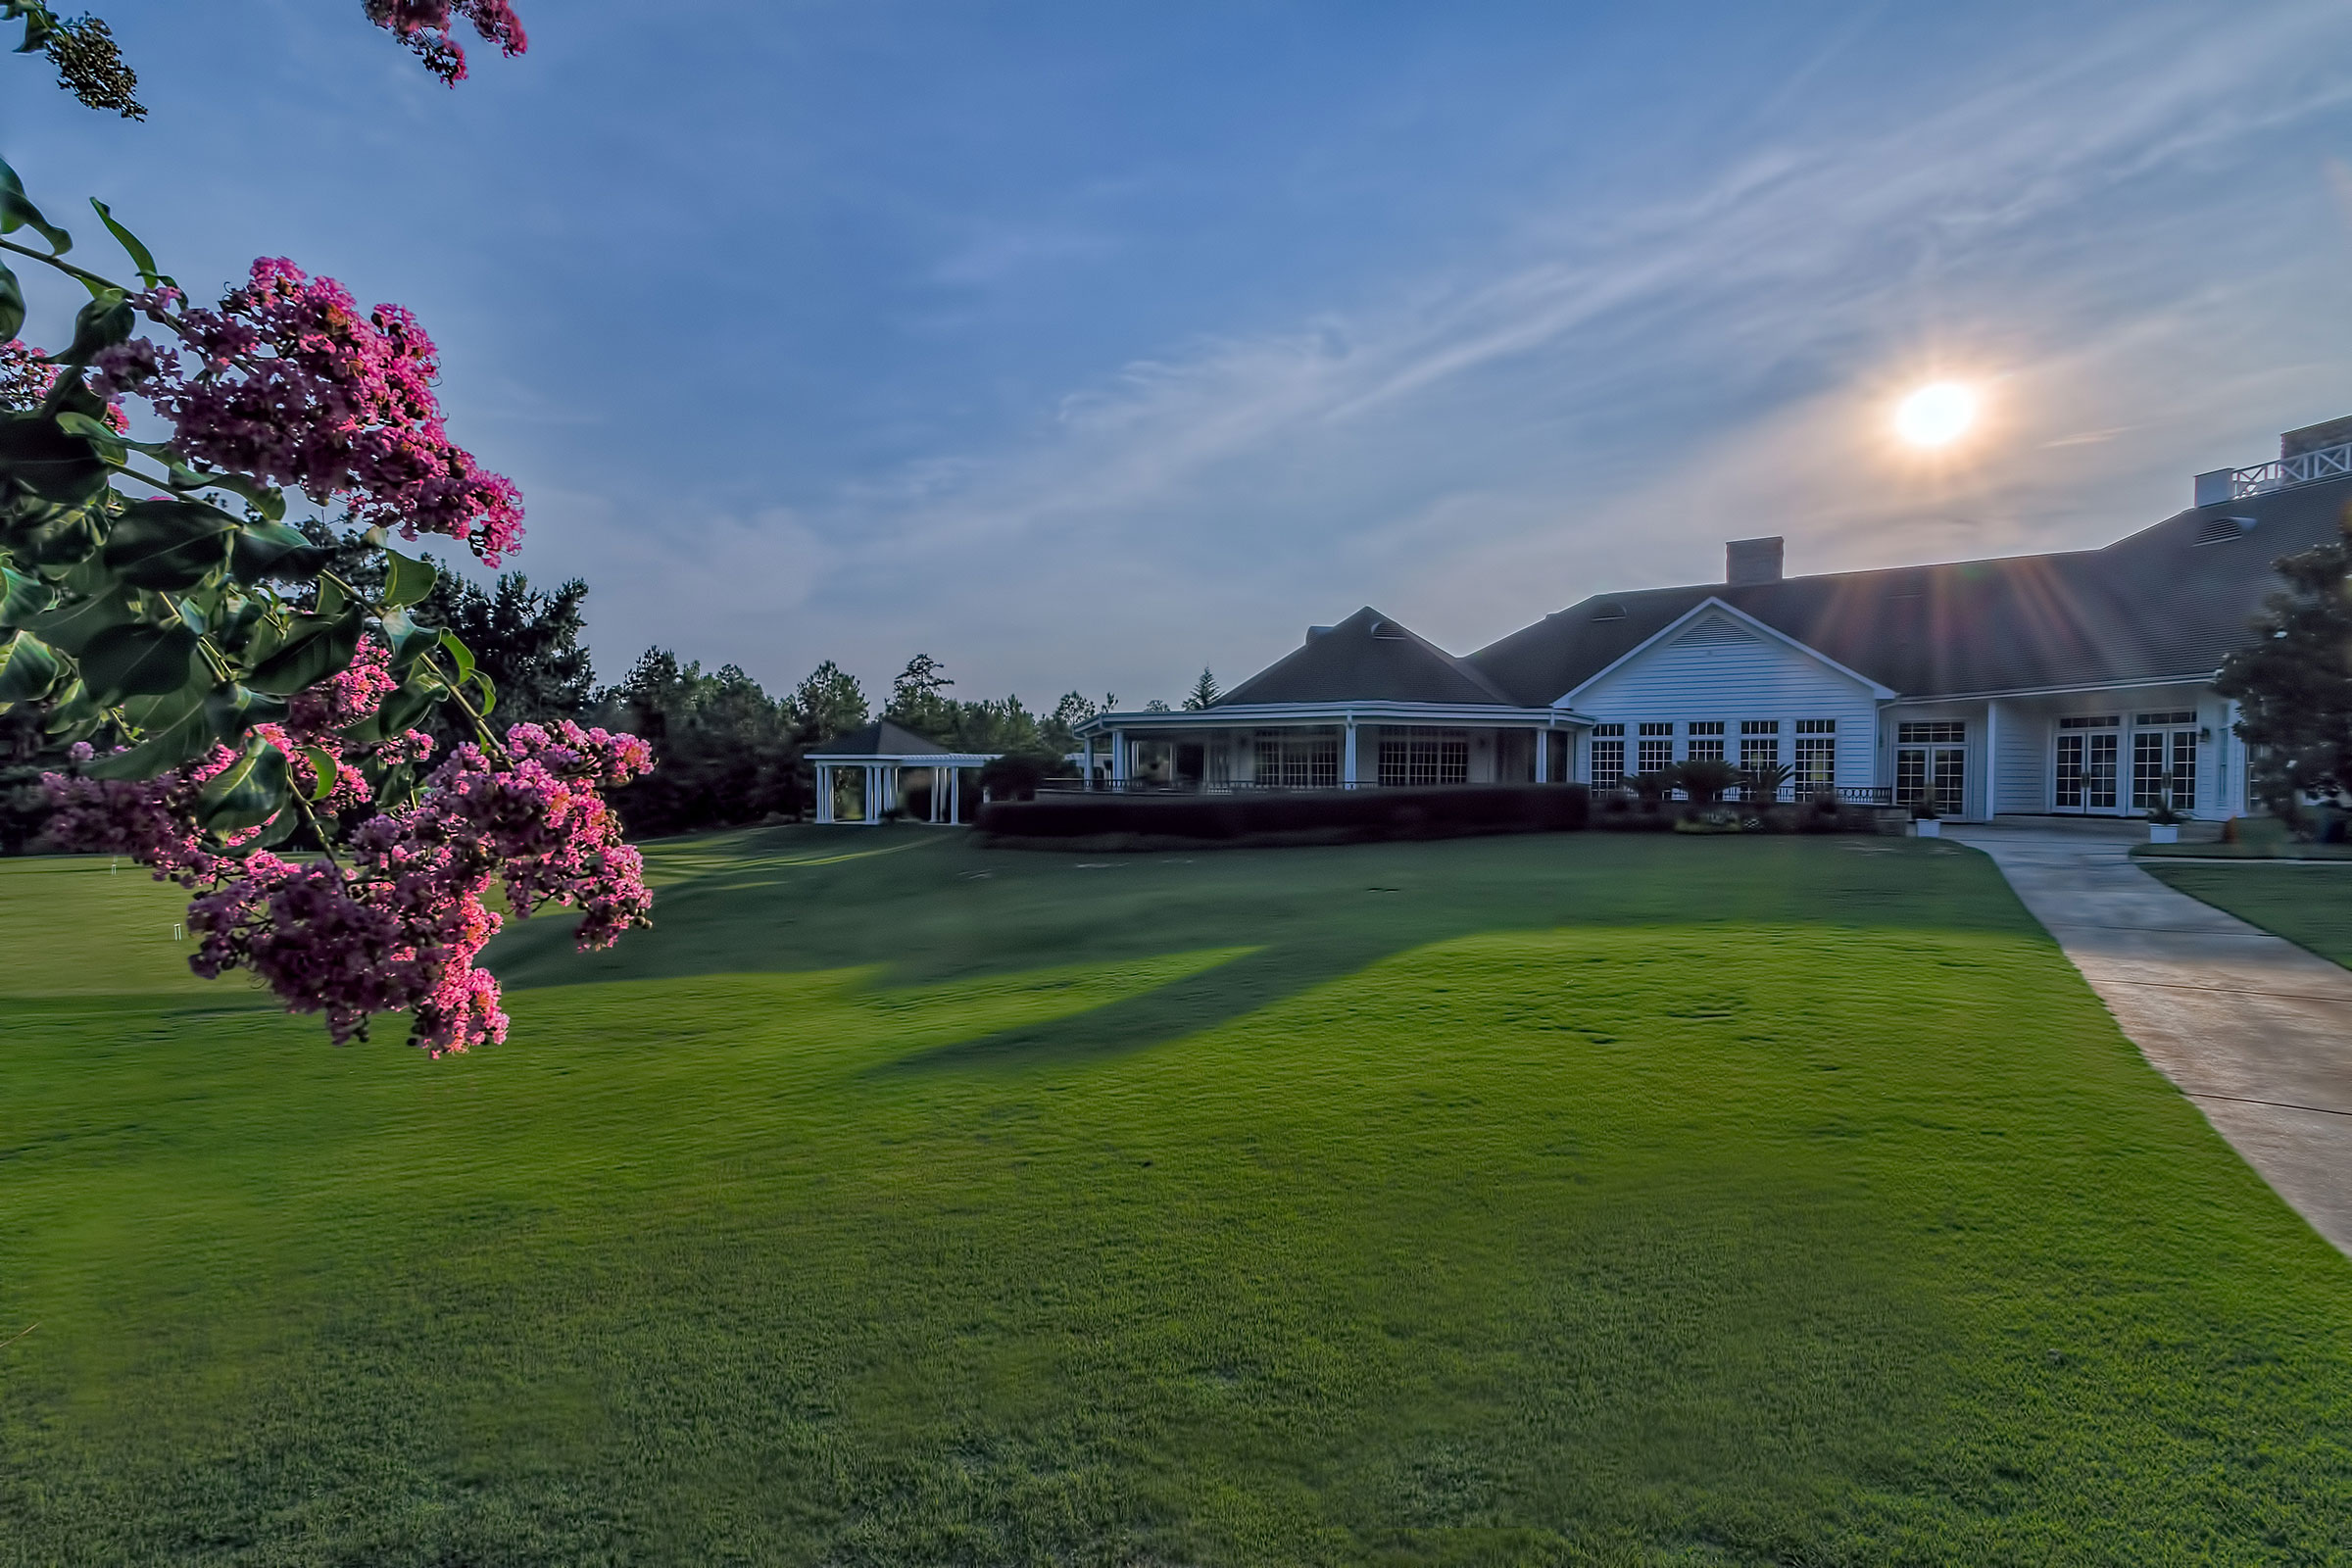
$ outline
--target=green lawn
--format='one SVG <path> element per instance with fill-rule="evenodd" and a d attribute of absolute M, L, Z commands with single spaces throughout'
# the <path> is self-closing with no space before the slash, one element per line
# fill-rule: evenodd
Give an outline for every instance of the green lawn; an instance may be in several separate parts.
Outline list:
<path fill-rule="evenodd" d="M 2352 967 L 2352 868 L 2328 864 L 2277 864 L 2214 865 L 2146 863 L 2143 867 L 2171 886 L 2347 967 Z"/>
<path fill-rule="evenodd" d="M 781 830 L 660 847 L 661 928 L 587 959 L 542 923 L 496 949 L 516 1024 L 507 1047 L 434 1063 L 389 1041 L 338 1051 L 243 991 L 175 977 L 170 894 L 83 861 L 0 863 L 0 1563 L 1770 1563 L 2320 1562 L 2352 1554 L 2352 1272 L 2148 1069 L 1981 856 L 1935 841 L 1583 835 L 1117 858 L 988 851 L 949 833 Z"/>

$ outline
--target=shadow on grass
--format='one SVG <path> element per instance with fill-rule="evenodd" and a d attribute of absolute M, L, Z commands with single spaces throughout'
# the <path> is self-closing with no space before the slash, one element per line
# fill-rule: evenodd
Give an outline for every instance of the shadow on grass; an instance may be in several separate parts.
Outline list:
<path fill-rule="evenodd" d="M 963 834 L 883 827 L 847 840 L 838 830 L 786 828 L 653 846 L 648 856 L 677 879 L 658 894 L 655 928 L 595 956 L 569 952 L 569 921 L 539 918 L 500 939 L 489 959 L 506 984 L 523 987 L 732 972 L 778 972 L 873 966 L 883 987 L 982 978 L 1049 965 L 1120 964 L 1204 948 L 1252 948 L 1250 955 L 1096 1009 L 920 1052 L 878 1070 L 903 1071 L 1085 1059 L 1143 1050 L 1200 1032 L 1414 949 L 1482 933 L 1647 924 L 1821 925 L 1857 929 L 2039 932 L 1986 859 L 1969 850 L 1909 841 L 1551 834 L 1330 847 L 1111 856 L 994 849 Z"/>

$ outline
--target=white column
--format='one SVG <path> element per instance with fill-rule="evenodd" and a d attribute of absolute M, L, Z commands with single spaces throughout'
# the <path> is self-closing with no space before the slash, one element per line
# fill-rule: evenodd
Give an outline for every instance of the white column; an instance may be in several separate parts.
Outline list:
<path fill-rule="evenodd" d="M 814 820 L 819 825 L 829 824 L 832 818 L 831 802 L 831 769 L 827 764 L 817 763 L 814 768 L 815 780 Z"/>
<path fill-rule="evenodd" d="M 949 790 L 950 803 L 949 809 L 949 819 L 952 824 L 960 822 L 959 796 L 960 766 L 950 769 Z"/>
<path fill-rule="evenodd" d="M 1988 821 L 2000 812 L 1999 789 L 2001 774 L 1999 759 L 1999 722 L 1997 702 L 1988 700 L 1986 704 L 1985 729 L 1985 776 L 1984 788 L 1984 818 Z"/>
<path fill-rule="evenodd" d="M 1538 783 L 1550 783 L 1548 775 L 1549 749 L 1548 742 L 1551 732 L 1547 727 L 1531 731 L 1535 748 L 1534 768 L 1534 781 Z"/>
<path fill-rule="evenodd" d="M 1358 782 L 1358 730 L 1353 714 L 1348 714 L 1346 720 L 1343 760 L 1342 765 L 1342 784 L 1344 788 L 1354 789 Z"/>
<path fill-rule="evenodd" d="M 1112 731 L 1111 736 L 1112 751 L 1111 767 L 1111 779 L 1114 784 L 1123 784 L 1129 777 L 1129 748 L 1127 738 L 1124 731 Z"/>
<path fill-rule="evenodd" d="M 1083 787 L 1091 792 L 1095 787 L 1094 757 L 1094 737 L 1090 734 L 1083 739 L 1084 755 Z"/>

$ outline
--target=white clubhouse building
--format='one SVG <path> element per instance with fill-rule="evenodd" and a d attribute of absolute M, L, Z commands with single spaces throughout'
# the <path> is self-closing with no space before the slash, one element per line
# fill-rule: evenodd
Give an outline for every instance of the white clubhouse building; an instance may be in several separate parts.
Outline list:
<path fill-rule="evenodd" d="M 1467 656 L 1452 656 L 1369 607 L 1334 626 L 1310 628 L 1304 644 L 1202 710 L 1103 713 L 1081 727 L 1089 787 L 1129 790 L 1330 789 L 1458 783 L 1585 783 L 1603 791 L 1688 759 L 1790 766 L 1793 799 L 1827 788 L 1857 802 L 1904 806 L 1928 799 L 1947 817 L 2034 814 L 2138 815 L 2167 803 L 2196 818 L 2223 818 L 2249 810 L 2244 747 L 2234 736 L 2235 707 L 2212 689 L 2222 660 L 2249 639 L 2248 621 L 2281 585 L 2274 560 L 2334 539 L 2352 493 L 2352 418 L 2285 434 L 2278 461 L 2196 476 L 2194 507 L 2097 550 L 1787 578 L 1779 537 L 1733 542 L 1724 583 L 1592 596 Z"/>

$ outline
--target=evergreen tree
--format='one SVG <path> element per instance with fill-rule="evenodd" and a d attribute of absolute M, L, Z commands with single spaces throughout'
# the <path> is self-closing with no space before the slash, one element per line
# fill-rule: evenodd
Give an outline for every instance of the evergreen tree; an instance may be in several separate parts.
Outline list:
<path fill-rule="evenodd" d="M 1223 695 L 1210 669 L 1204 665 L 1194 687 L 1183 703 L 1184 709 L 1188 710 L 1203 710 L 1211 707 Z"/>
<path fill-rule="evenodd" d="M 788 702 L 799 742 L 805 747 L 816 745 L 868 722 L 868 702 L 860 682 L 828 660 L 806 677 Z"/>
<path fill-rule="evenodd" d="M 2241 715 L 2235 730 L 2251 750 L 2253 791 L 2278 814 L 2298 818 L 2306 793 L 2339 800 L 2352 792 L 2352 532 L 2347 538 L 2280 559 L 2275 565 L 2290 586 L 2267 599 L 2265 612 L 2252 623 L 2259 640 L 2228 658 L 2216 682 L 2217 690 L 2240 703 Z M 2344 526 L 2352 531 L 2352 510 Z"/>
<path fill-rule="evenodd" d="M 956 731 L 959 716 L 958 704 L 943 695 L 955 682 L 945 674 L 944 666 L 929 654 L 916 654 L 894 682 L 891 700 L 883 715 L 934 741 L 947 742 Z"/>
<path fill-rule="evenodd" d="M 649 649 L 604 701 L 614 719 L 647 739 L 656 751 L 655 771 L 615 792 L 614 801 L 632 836 L 655 836 L 760 820 L 772 814 L 797 814 L 804 805 L 794 714 L 740 668 L 731 664 L 707 674 L 697 662 L 681 662 L 666 649 Z"/>

